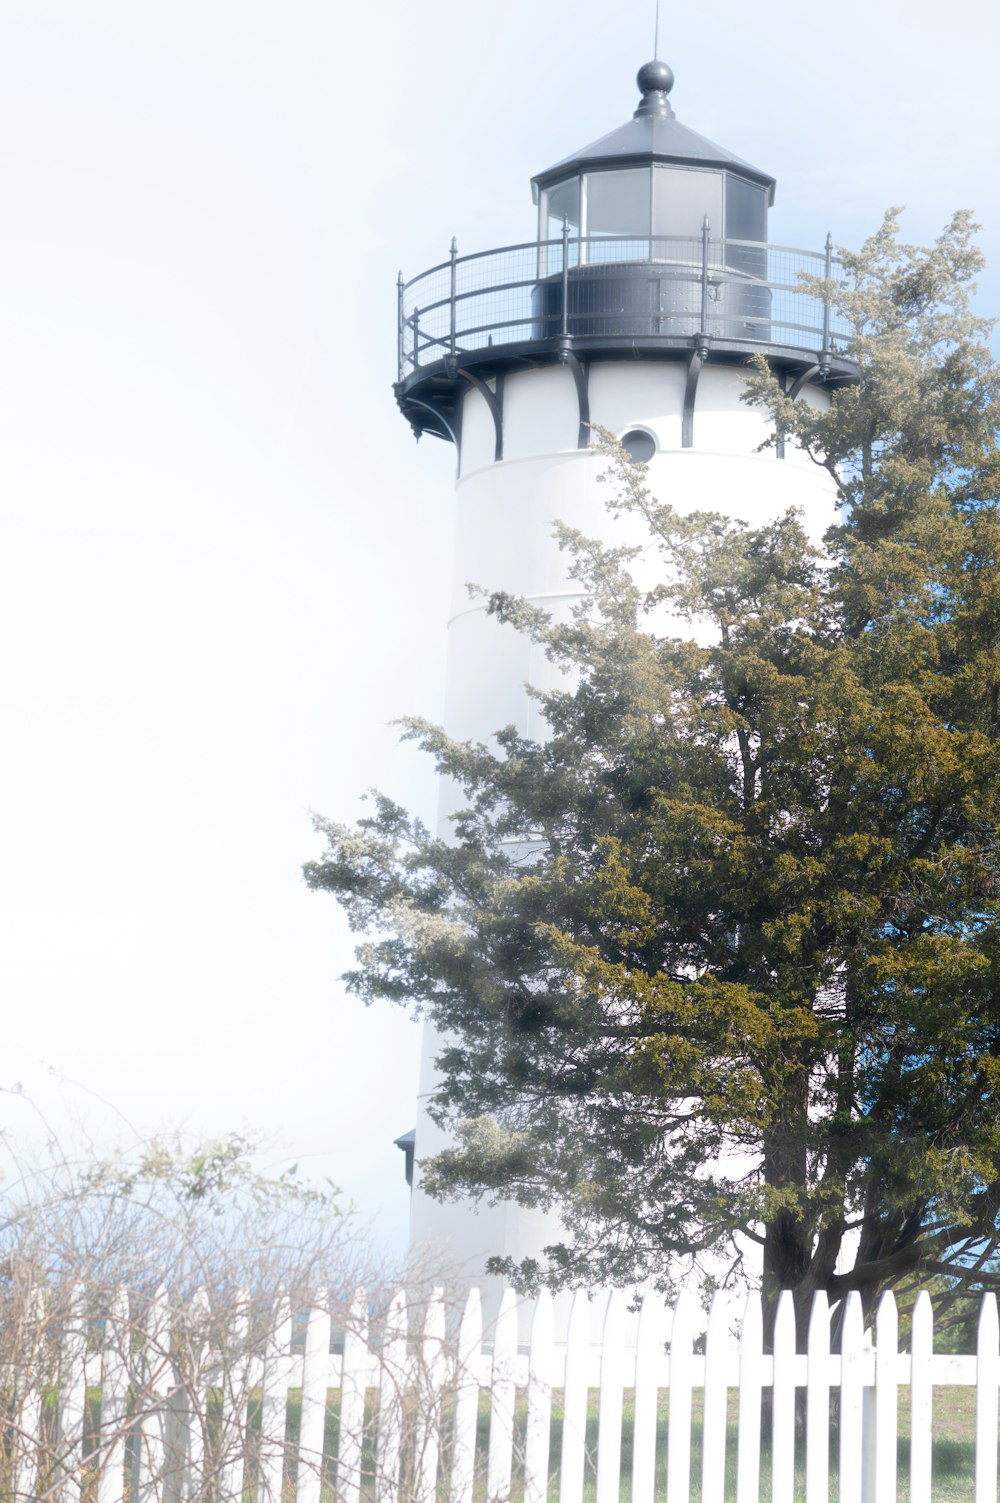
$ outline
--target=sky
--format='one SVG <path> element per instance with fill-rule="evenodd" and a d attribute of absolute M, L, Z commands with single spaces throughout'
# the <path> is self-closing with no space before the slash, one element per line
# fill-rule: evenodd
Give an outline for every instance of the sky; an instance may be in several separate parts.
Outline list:
<path fill-rule="evenodd" d="M 396 1256 L 406 1243 L 407 1193 L 395 1137 L 414 1125 L 418 1028 L 400 1012 L 362 1007 L 337 979 L 351 960 L 351 939 L 334 901 L 302 886 L 301 862 L 319 853 L 309 811 L 350 822 L 366 789 L 377 785 L 432 820 L 435 780 L 412 746 L 399 747 L 393 717 L 442 714 L 455 456 L 432 438 L 417 446 L 394 405 L 395 280 L 444 259 L 453 234 L 463 252 L 518 242 L 534 234 L 529 177 L 628 119 L 637 101 L 634 72 L 652 54 L 653 0 L 623 0 L 614 8 L 564 0 L 339 6 L 314 0 L 0 0 L 0 999 L 0 1129 L 23 1141 L 81 1131 L 100 1145 L 163 1131 L 264 1133 L 266 1161 L 338 1183 L 379 1246 Z M 743 4 L 720 0 L 710 9 L 663 3 L 660 52 L 677 74 L 672 101 L 681 121 L 778 177 L 770 238 L 790 246 L 857 245 L 891 204 L 906 204 L 905 236 L 926 243 L 958 207 L 976 210 L 990 267 L 981 282 L 980 311 L 1000 313 L 1000 97 L 994 85 L 1000 30 L 995 7 L 974 0 Z"/>

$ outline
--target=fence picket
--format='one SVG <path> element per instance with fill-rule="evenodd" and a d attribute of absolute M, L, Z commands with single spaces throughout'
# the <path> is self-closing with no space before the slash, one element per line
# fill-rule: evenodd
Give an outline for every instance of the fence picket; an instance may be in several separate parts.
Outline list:
<path fill-rule="evenodd" d="M 600 1369 L 600 1383 L 596 1494 L 596 1503 L 617 1503 L 620 1495 L 624 1375 L 624 1324 L 625 1320 L 624 1297 L 620 1290 L 612 1290 L 608 1299 L 603 1327 Z"/>
<path fill-rule="evenodd" d="M 512 1476 L 514 1412 L 516 1395 L 514 1369 L 517 1353 L 518 1330 L 517 1297 L 513 1288 L 504 1291 L 494 1329 L 489 1444 L 487 1471 L 487 1501 L 502 1500 L 509 1496 Z"/>
<path fill-rule="evenodd" d="M 703 1410 L 702 1503 L 724 1503 L 727 1417 L 727 1373 L 729 1349 L 729 1300 L 724 1290 L 717 1290 L 713 1297 L 707 1326 Z"/>
<path fill-rule="evenodd" d="M 667 1475 L 666 1503 L 688 1503 L 690 1489 L 692 1388 L 694 1375 L 692 1346 L 694 1331 L 694 1301 L 688 1291 L 682 1291 L 675 1304 L 670 1343 Z"/>
<path fill-rule="evenodd" d="M 996 1295 L 990 1292 L 983 1297 L 978 1324 L 976 1372 L 976 1460 L 975 1503 L 995 1503 L 997 1495 L 998 1383 L 1000 1376 L 1000 1340 Z"/>
<path fill-rule="evenodd" d="M 898 1317 L 896 1303 L 891 1290 L 887 1290 L 880 1298 L 876 1317 L 875 1390 L 875 1503 L 895 1503 L 897 1491 L 898 1377 L 897 1369 L 898 1347 Z"/>
<path fill-rule="evenodd" d="M 792 1293 L 786 1289 L 779 1297 L 775 1319 L 773 1350 L 772 1438 L 772 1497 L 775 1503 L 794 1503 L 796 1319 Z"/>
<path fill-rule="evenodd" d="M 135 1408 L 138 1415 L 138 1454 L 136 1460 L 136 1503 L 160 1503 L 164 1495 L 166 1452 L 166 1401 L 170 1386 L 170 1308 L 168 1291 L 161 1284 L 147 1303 L 140 1324 L 141 1345 L 135 1359 L 137 1386 Z"/>
<path fill-rule="evenodd" d="M 368 1367 L 368 1305 L 366 1291 L 359 1289 L 352 1300 L 345 1337 L 342 1372 L 336 1491 L 340 1503 L 358 1503 L 360 1496 L 366 1386 Z"/>
<path fill-rule="evenodd" d="M 584 1482 L 588 1382 L 587 1361 L 589 1349 L 590 1310 L 586 1293 L 579 1289 L 573 1297 L 568 1325 L 566 1343 L 559 1503 L 582 1503 Z"/>
<path fill-rule="evenodd" d="M 330 1360 L 331 1322 L 325 1291 L 320 1291 L 307 1318 L 303 1363 L 296 1499 L 296 1503 L 320 1503 L 322 1487 L 323 1459 Z"/>
<path fill-rule="evenodd" d="M 217 1464 L 220 1503 L 241 1503 L 243 1492 L 244 1455 L 247 1420 L 249 1365 L 248 1347 L 249 1325 L 249 1291 L 243 1290 L 238 1293 L 236 1307 L 231 1319 L 227 1350 L 223 1354 L 218 1381 L 222 1391 L 222 1401 L 218 1440 Z"/>
<path fill-rule="evenodd" d="M 644 1296 L 639 1317 L 636 1343 L 633 1440 L 632 1503 L 654 1503 L 658 1399 L 667 1325 L 666 1314 L 662 1298 L 651 1291 Z"/>
<path fill-rule="evenodd" d="M 442 1391 L 447 1365 L 445 1346 L 445 1310 L 442 1290 L 435 1287 L 426 1310 L 419 1365 L 418 1400 L 419 1409 L 416 1430 L 416 1446 L 414 1492 L 415 1503 L 435 1503 L 440 1446 L 440 1418 Z"/>
<path fill-rule="evenodd" d="M 100 1438 L 99 1446 L 100 1464 L 96 1503 L 123 1503 L 125 1490 L 124 1466 L 125 1462 L 125 1434 L 129 1373 L 130 1322 L 128 1297 L 123 1289 L 118 1289 L 113 1297 L 104 1328 L 101 1371 Z"/>
<path fill-rule="evenodd" d="M 86 1352 L 89 1326 L 83 1289 L 78 1286 L 71 1291 L 68 1303 L 67 1322 L 61 1345 L 60 1382 L 61 1391 L 59 1468 L 61 1475 L 61 1497 L 64 1503 L 78 1503 L 82 1496 L 82 1456 L 86 1411 Z"/>
<path fill-rule="evenodd" d="M 389 1306 L 384 1327 L 379 1382 L 379 1410 L 376 1452 L 376 1468 L 375 1491 L 376 1503 L 395 1503 L 398 1491 L 401 1462 L 403 1399 L 408 1370 L 407 1347 L 407 1307 L 405 1293 L 400 1289 L 394 1295 Z M 477 1301 L 479 1297 L 477 1289 L 474 1293 Z"/>
<path fill-rule="evenodd" d="M 42 1391 L 46 1376 L 42 1369 L 45 1302 L 43 1290 L 39 1287 L 27 1303 L 23 1333 L 23 1349 L 25 1360 L 22 1373 L 18 1373 L 11 1398 L 13 1403 L 11 1446 L 12 1450 L 14 1498 L 34 1498 L 39 1469 L 41 1447 Z"/>
<path fill-rule="evenodd" d="M 546 1292 L 536 1302 L 528 1358 L 519 1357 L 517 1297 L 506 1290 L 491 1345 L 483 1346 L 480 1292 L 467 1297 L 453 1368 L 440 1289 L 426 1305 L 418 1355 L 409 1355 L 407 1300 L 398 1290 L 379 1329 L 370 1336 L 364 1291 L 354 1296 L 341 1359 L 330 1355 L 331 1320 L 322 1297 L 308 1314 L 304 1356 L 292 1356 L 290 1303 L 277 1302 L 269 1331 L 253 1339 L 246 1303 L 231 1320 L 218 1349 L 208 1349 L 209 1309 L 204 1291 L 176 1306 L 163 1288 L 144 1307 L 116 1293 L 104 1325 L 101 1351 L 88 1357 L 88 1324 L 82 1291 L 74 1291 L 57 1329 L 43 1290 L 24 1315 L 25 1365 L 9 1382 L 7 1454 L 12 1498 L 45 1495 L 46 1503 L 83 1503 L 83 1487 L 93 1503 L 240 1503 L 252 1482 L 255 1503 L 283 1503 L 289 1389 L 301 1383 L 302 1415 L 294 1491 L 299 1503 L 325 1503 L 324 1452 L 329 1390 L 339 1390 L 337 1503 L 362 1503 L 366 1393 L 379 1385 L 373 1503 L 398 1503 L 401 1490 L 414 1503 L 509 1502 L 512 1490 L 516 1385 L 527 1381 L 523 1503 L 548 1503 L 553 1389 L 564 1389 L 559 1503 L 584 1503 L 589 1388 L 599 1383 L 595 1503 L 619 1503 L 625 1390 L 635 1385 L 631 1503 L 656 1503 L 657 1415 L 661 1388 L 667 1388 L 669 1404 L 665 1503 L 687 1503 L 691 1492 L 692 1391 L 702 1389 L 701 1503 L 723 1503 L 726 1482 L 728 1389 L 737 1379 L 726 1298 L 716 1295 L 709 1317 L 704 1358 L 695 1355 L 696 1303 L 684 1292 L 671 1313 L 656 1294 L 646 1295 L 633 1339 L 620 1290 L 607 1296 L 601 1336 L 590 1346 L 594 1304 L 582 1290 L 571 1299 L 566 1343 L 554 1343 L 555 1304 Z M 830 1353 L 830 1309 L 823 1294 L 812 1300 L 805 1356 L 797 1355 L 794 1303 L 787 1290 L 778 1301 L 772 1358 L 763 1355 L 761 1302 L 755 1294 L 747 1299 L 738 1345 L 739 1420 L 735 1503 L 760 1503 L 762 1389 L 772 1386 L 772 1503 L 830 1503 L 830 1390 L 839 1385 L 840 1498 L 846 1503 L 896 1503 L 899 1384 L 910 1382 L 910 1503 L 931 1503 L 934 1384 L 976 1386 L 976 1503 L 996 1501 L 1000 1335 L 996 1299 L 987 1295 L 980 1306 L 978 1355 L 933 1355 L 933 1310 L 926 1291 L 915 1300 L 909 1356 L 898 1353 L 898 1315 L 891 1292 L 878 1303 L 874 1352 L 865 1333 L 860 1296 L 852 1291 L 843 1306 L 839 1357 Z M 47 1389 L 49 1350 L 58 1354 L 58 1451 L 48 1460 Z M 795 1493 L 796 1388 L 805 1384 L 805 1486 Z M 490 1437 L 484 1477 L 476 1474 L 477 1418 L 482 1388 L 490 1392 Z M 442 1474 L 443 1405 L 454 1418 L 449 1479 Z M 259 1438 L 248 1413 L 251 1388 L 261 1393 Z M 91 1436 L 86 1417 L 96 1398 L 101 1420 Z M 250 1446 L 259 1439 L 258 1474 L 248 1473 Z M 403 1444 L 405 1414 L 413 1414 L 412 1443 Z"/>
<path fill-rule="evenodd" d="M 288 1390 L 287 1364 L 291 1341 L 291 1311 L 288 1297 L 283 1295 L 277 1300 L 263 1353 L 261 1407 L 261 1432 L 259 1458 L 258 1503 L 280 1503 L 283 1481 Z"/>
<path fill-rule="evenodd" d="M 552 1370 L 554 1319 L 552 1296 L 546 1288 L 538 1295 L 532 1321 L 530 1340 L 524 1467 L 524 1503 L 547 1503 L 552 1403 Z"/>
<path fill-rule="evenodd" d="M 860 1294 L 852 1290 L 847 1296 L 841 1326 L 841 1375 L 839 1469 L 841 1499 L 861 1498 L 863 1485 L 864 1397 L 864 1324 Z"/>
<path fill-rule="evenodd" d="M 910 1448 L 909 1467 L 910 1503 L 931 1503 L 932 1493 L 932 1392 L 931 1363 L 933 1344 L 933 1314 L 929 1293 L 924 1289 L 918 1294 L 912 1314 L 911 1345 Z"/>
<path fill-rule="evenodd" d="M 207 1414 L 207 1396 L 204 1386 L 204 1356 L 208 1338 L 209 1305 L 206 1291 L 200 1287 L 193 1295 L 186 1311 L 185 1374 L 187 1381 L 176 1396 L 173 1461 L 173 1469 L 180 1482 L 179 1495 L 182 1503 L 198 1503 L 202 1496 L 206 1480 L 205 1469 Z"/>
<path fill-rule="evenodd" d="M 807 1341 L 806 1461 L 806 1503 L 828 1503 L 829 1492 L 830 1362 L 830 1328 L 829 1305 L 825 1292 L 817 1291 L 814 1295 L 810 1316 Z"/>
<path fill-rule="evenodd" d="M 737 1484 L 736 1503 L 758 1503 L 759 1493 L 763 1372 L 763 1325 L 761 1301 L 758 1294 L 748 1293 L 740 1337 L 738 1434 L 737 1449 Z"/>

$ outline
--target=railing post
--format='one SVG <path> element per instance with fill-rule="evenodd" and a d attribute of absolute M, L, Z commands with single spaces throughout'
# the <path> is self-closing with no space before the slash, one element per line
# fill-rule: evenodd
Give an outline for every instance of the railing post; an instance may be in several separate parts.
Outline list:
<path fill-rule="evenodd" d="M 700 332 L 702 336 L 707 336 L 708 300 L 708 263 L 710 226 L 709 217 L 705 215 L 702 230 L 701 304 L 700 321 Z"/>
<path fill-rule="evenodd" d="M 456 352 L 456 298 L 457 276 L 457 242 L 453 236 L 450 249 L 450 352 L 453 356 Z"/>
<path fill-rule="evenodd" d="M 418 337 L 419 315 L 419 308 L 415 306 L 413 310 L 412 319 L 412 328 L 413 332 L 412 347 L 412 362 L 414 371 L 418 368 Z"/>
<path fill-rule="evenodd" d="M 823 304 L 823 333 L 821 359 L 821 371 L 825 374 L 829 367 L 830 343 L 830 331 L 831 313 L 829 288 L 832 275 L 833 242 L 831 233 L 828 232 L 825 245 L 825 253 L 824 274 L 825 282 Z"/>
<path fill-rule="evenodd" d="M 568 296 L 569 282 L 568 273 L 569 269 L 568 262 L 569 230 L 568 219 L 564 217 L 562 228 L 562 298 L 561 335 L 565 338 L 568 334 Z"/>
<path fill-rule="evenodd" d="M 397 285 L 397 328 L 398 380 L 401 381 L 403 377 L 404 349 L 404 287 L 403 274 L 401 269 L 398 274 Z"/>

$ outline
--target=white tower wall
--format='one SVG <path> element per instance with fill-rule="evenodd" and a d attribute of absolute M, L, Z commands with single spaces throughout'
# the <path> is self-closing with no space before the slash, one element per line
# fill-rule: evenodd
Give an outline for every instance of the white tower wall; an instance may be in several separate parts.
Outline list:
<path fill-rule="evenodd" d="M 608 464 L 600 454 L 578 448 L 579 414 L 575 384 L 568 368 L 554 365 L 507 375 L 503 392 L 503 459 L 496 462 L 494 420 L 482 395 L 471 387 L 463 402 L 456 537 L 447 667 L 446 728 L 454 737 L 488 740 L 498 728 L 511 723 L 528 736 L 543 737 L 546 728 L 523 686 L 548 687 L 558 676 L 542 653 L 486 615 L 484 601 L 469 598 L 468 583 L 510 591 L 560 614 L 579 597 L 551 533 L 554 519 L 614 543 L 639 541 L 642 531 L 633 518 L 611 519 L 605 510 L 610 488 L 597 480 Z M 700 374 L 695 412 L 693 448 L 680 444 L 686 368 L 681 361 L 640 360 L 593 363 L 589 377 L 590 419 L 619 435 L 633 428 L 646 428 L 658 442 L 647 480 L 654 495 L 683 511 L 713 509 L 757 526 L 796 506 L 810 536 L 818 540 L 835 519 L 836 491 L 830 476 L 789 443 L 783 460 L 773 450 L 757 451 L 771 429 L 766 415 L 741 400 L 745 382 L 739 367 L 707 364 Z M 470 1276 L 478 1276 L 488 1254 L 527 1257 L 558 1235 L 558 1219 L 507 1205 L 476 1210 L 468 1204 L 432 1202 L 420 1188 L 420 1160 L 444 1148 L 447 1139 L 428 1117 L 425 1105 L 437 1079 L 433 1061 L 441 1046 L 438 1034 L 424 1027 L 411 1218 L 411 1246 L 427 1249 Z M 454 790 L 442 789 L 442 833 L 454 804 Z M 799 399 L 825 405 L 829 399 L 821 389 L 807 386 Z"/>

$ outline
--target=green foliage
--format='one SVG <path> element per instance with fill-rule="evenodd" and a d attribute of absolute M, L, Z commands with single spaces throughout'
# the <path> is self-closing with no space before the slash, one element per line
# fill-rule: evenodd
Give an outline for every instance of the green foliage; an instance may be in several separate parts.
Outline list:
<path fill-rule="evenodd" d="M 308 883 L 334 893 L 364 940 L 347 984 L 364 999 L 387 998 L 427 1014 L 446 1037 L 434 1114 L 454 1131 L 455 1145 L 425 1167 L 425 1184 L 435 1195 L 489 1195 L 561 1207 L 571 1234 L 542 1267 L 504 1268 L 528 1283 L 672 1281 L 691 1259 L 723 1253 L 735 1268 L 748 1241 L 764 1244 L 765 1288 L 865 1295 L 920 1272 L 975 1286 L 988 1281 L 1000 1210 L 1000 928 L 1000 598 L 997 427 L 999 379 L 967 302 L 978 261 L 967 216 L 958 215 L 930 251 L 899 245 L 893 214 L 848 265 L 847 287 L 829 289 L 853 328 L 859 384 L 833 393 L 828 411 L 789 401 L 766 366 L 750 373 L 747 396 L 835 476 L 846 506 L 823 551 L 811 547 L 795 514 L 753 531 L 716 514 L 679 515 L 648 493 L 644 475 L 606 434 L 612 513 L 641 518 L 662 562 L 659 585 L 646 593 L 630 574 L 631 556 L 562 529 L 558 536 L 587 600 L 567 623 L 499 594 L 488 605 L 569 670 L 571 687 L 538 696 L 550 733 L 538 744 L 504 728 L 492 746 L 454 742 L 437 727 L 410 720 L 405 729 L 465 795 L 447 842 L 382 796 L 354 830 L 320 821 L 329 854 L 305 868 Z"/>

